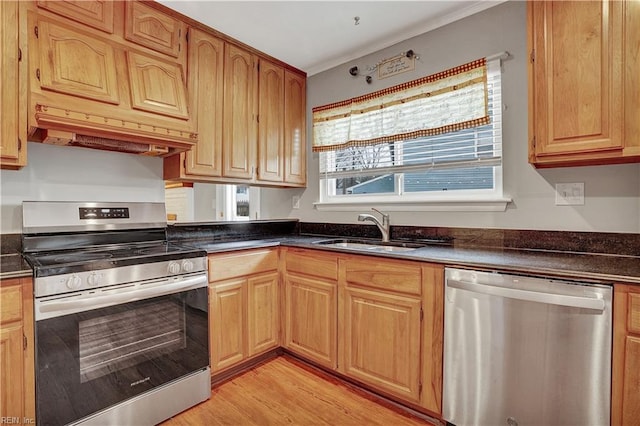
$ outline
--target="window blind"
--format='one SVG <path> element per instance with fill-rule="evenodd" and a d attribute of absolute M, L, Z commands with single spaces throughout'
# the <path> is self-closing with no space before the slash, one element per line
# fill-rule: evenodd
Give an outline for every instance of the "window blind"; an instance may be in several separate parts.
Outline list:
<path fill-rule="evenodd" d="M 442 72 L 369 94 L 313 109 L 313 150 L 318 151 L 333 150 L 350 146 L 363 146 L 417 138 L 481 125 L 488 123 L 487 102 L 487 77 L 486 60 L 483 58 Z"/>
<path fill-rule="evenodd" d="M 460 129 L 456 128 L 434 134 L 370 144 L 344 144 L 332 149 L 320 148 L 320 178 L 328 183 L 326 195 L 383 193 L 397 193 L 473 189 L 495 189 L 495 177 L 496 167 L 500 168 L 502 160 L 502 114 L 501 61 L 497 58 L 486 62 L 486 98 L 486 119 L 475 120 L 470 127 L 468 122 Z M 475 95 L 463 90 L 455 90 L 447 98 L 446 107 L 438 109 L 436 114 L 431 108 L 427 113 L 434 115 L 430 119 L 436 122 L 446 122 L 446 118 L 437 118 L 440 113 L 450 116 L 458 114 L 458 110 L 465 110 L 469 97 Z"/>

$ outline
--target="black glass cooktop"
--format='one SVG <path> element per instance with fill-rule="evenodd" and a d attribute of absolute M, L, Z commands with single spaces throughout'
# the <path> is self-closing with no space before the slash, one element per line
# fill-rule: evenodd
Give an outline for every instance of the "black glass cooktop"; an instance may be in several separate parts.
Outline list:
<path fill-rule="evenodd" d="M 36 277 L 118 267 L 138 264 L 185 259 L 193 257 L 206 256 L 206 252 L 200 249 L 182 245 L 165 242 L 151 244 L 140 244 L 112 247 L 103 247 L 67 250 L 62 250 L 25 254 L 25 258 L 34 269 Z"/>

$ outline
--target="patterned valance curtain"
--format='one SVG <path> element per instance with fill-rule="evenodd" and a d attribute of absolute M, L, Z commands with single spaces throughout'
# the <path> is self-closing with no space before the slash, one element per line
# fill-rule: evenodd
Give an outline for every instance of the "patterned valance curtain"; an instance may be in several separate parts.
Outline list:
<path fill-rule="evenodd" d="M 354 146 L 363 146 L 405 140 L 434 135 L 487 124 L 489 120 L 487 98 L 487 72 L 486 59 L 484 58 L 438 73 L 369 94 L 328 105 L 313 108 L 313 151 L 329 151 Z"/>

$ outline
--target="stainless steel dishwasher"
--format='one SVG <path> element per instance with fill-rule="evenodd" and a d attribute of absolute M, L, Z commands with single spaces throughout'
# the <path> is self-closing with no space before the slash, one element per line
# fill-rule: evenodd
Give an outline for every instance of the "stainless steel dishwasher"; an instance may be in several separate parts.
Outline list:
<path fill-rule="evenodd" d="M 447 268 L 445 286 L 443 419 L 458 426 L 605 425 L 610 424 L 610 398 L 612 322 L 611 315 L 612 287 L 605 285 Z"/>

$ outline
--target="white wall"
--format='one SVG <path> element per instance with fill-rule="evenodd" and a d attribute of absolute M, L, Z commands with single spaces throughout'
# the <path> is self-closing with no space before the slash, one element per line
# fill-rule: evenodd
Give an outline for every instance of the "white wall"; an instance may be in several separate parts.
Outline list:
<path fill-rule="evenodd" d="M 505 212 L 392 212 L 391 224 L 466 227 L 623 232 L 640 233 L 640 168 L 639 164 L 537 170 L 527 163 L 527 85 L 526 4 L 520 1 L 510 1 L 470 17 L 310 77 L 307 83 L 307 115 L 309 144 L 312 137 L 311 108 L 367 93 L 437 72 L 485 56 L 504 51 L 510 52 L 513 58 L 503 63 L 503 100 L 507 108 L 504 112 L 503 141 L 505 195 L 514 199 Z M 285 192 L 266 191 L 263 195 L 263 208 L 273 214 L 298 218 L 304 221 L 321 221 L 339 223 L 356 223 L 357 212 L 321 212 L 314 209 L 313 203 L 319 199 L 318 178 L 318 154 L 312 154 L 309 147 L 308 164 L 308 188 L 303 192 L 292 190 Z M 412 48 L 420 57 L 415 70 L 383 80 L 374 79 L 368 86 L 362 77 L 354 78 L 349 75 L 348 69 L 356 64 L 362 71 L 384 58 L 391 57 Z M 581 206 L 555 206 L 555 183 L 585 182 L 585 204 Z M 302 194 L 300 210 L 291 210 L 291 196 Z"/>
<path fill-rule="evenodd" d="M 21 233 L 22 225 L 21 203 L 26 200 L 31 201 L 129 201 L 164 202 L 164 183 L 162 179 L 162 159 L 121 153 L 102 151 L 77 147 L 62 147 L 37 143 L 28 143 L 28 165 L 19 171 L 4 170 L 0 171 L 0 233 Z"/>

